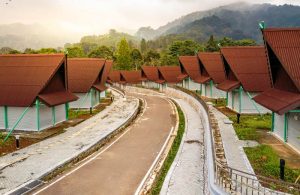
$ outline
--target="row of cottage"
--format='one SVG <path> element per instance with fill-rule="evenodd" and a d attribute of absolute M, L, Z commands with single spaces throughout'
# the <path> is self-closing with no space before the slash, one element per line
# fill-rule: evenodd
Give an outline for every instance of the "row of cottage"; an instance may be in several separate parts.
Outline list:
<path fill-rule="evenodd" d="M 139 84 L 149 88 L 156 88 L 163 91 L 168 84 L 178 84 L 187 89 L 200 91 L 201 95 L 210 98 L 226 98 L 226 103 L 227 107 L 240 114 L 255 114 L 272 113 L 272 132 L 283 141 L 289 144 L 300 152 L 300 28 L 271 28 L 262 30 L 264 41 L 264 46 L 256 46 L 222 47 L 220 52 L 211 53 L 205 52 L 201 52 L 194 56 L 179 56 L 180 66 L 163 66 L 159 67 L 151 66 L 143 66 L 141 71 L 112 71 L 108 77 L 108 81 L 117 85 L 123 86 L 135 84 Z"/>
<path fill-rule="evenodd" d="M 112 61 L 100 59 L 87 58 L 69 59 L 63 54 L 47 54 L 43 55 L 37 54 L 27 55 L 20 54 L 16 55 L 0 55 L 0 129 L 7 130 L 39 131 L 53 126 L 64 121 L 68 120 L 68 108 L 91 109 L 99 104 L 101 98 L 105 96 L 106 86 L 106 81 L 112 67 Z"/>

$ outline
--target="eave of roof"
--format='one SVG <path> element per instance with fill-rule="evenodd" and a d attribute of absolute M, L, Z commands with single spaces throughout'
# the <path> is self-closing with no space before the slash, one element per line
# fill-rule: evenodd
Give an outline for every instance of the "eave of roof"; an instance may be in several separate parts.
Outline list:
<path fill-rule="evenodd" d="M 298 93 L 294 93 L 273 88 L 272 88 L 261 93 L 253 98 L 256 102 L 273 111 L 281 115 L 300 106 L 300 94 Z"/>
<path fill-rule="evenodd" d="M 216 86 L 219 89 L 224 91 L 229 92 L 240 87 L 241 85 L 242 84 L 238 81 L 226 80 Z"/>
<path fill-rule="evenodd" d="M 225 47 L 221 48 L 221 52 L 233 73 L 243 87 L 245 91 L 252 92 L 261 92 L 272 87 L 270 80 L 270 76 L 265 48 L 262 46 L 237 46 L 233 47 Z"/>

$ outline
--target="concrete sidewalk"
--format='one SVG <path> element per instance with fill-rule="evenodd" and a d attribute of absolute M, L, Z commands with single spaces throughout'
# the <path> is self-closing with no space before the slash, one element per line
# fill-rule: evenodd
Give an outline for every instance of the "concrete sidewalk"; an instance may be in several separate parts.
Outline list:
<path fill-rule="evenodd" d="M 222 138 L 226 159 L 229 167 L 230 167 L 249 173 L 254 174 L 254 172 L 251 166 L 243 149 L 243 147 L 253 147 L 258 145 L 258 143 L 254 141 L 247 141 L 239 140 L 236 134 L 232 124 L 225 124 L 224 121 L 229 121 L 228 117 L 222 113 L 212 106 L 210 104 L 210 109 L 216 118 L 218 122 L 218 124 Z"/>
<path fill-rule="evenodd" d="M 189 103 L 182 99 L 175 99 L 183 111 L 185 115 L 186 119 L 186 124 L 185 133 L 182 140 L 179 150 L 173 163 L 167 175 L 162 188 L 160 194 L 164 195 L 165 194 L 195 194 L 199 195 L 201 194 L 205 194 L 205 179 L 206 171 L 204 155 L 204 129 L 202 124 L 201 117 L 194 109 Z"/>
<path fill-rule="evenodd" d="M 115 96 L 115 101 L 108 107 L 100 113 L 76 126 L 66 129 L 66 132 L 54 137 L 7 155 L 0 158 L 0 194 L 7 193 L 12 190 L 25 185 L 26 184 L 32 184 L 58 167 L 63 165 L 92 147 L 122 126 L 136 113 L 139 105 L 138 99 L 134 98 L 130 98 L 124 99 L 119 96 Z"/>

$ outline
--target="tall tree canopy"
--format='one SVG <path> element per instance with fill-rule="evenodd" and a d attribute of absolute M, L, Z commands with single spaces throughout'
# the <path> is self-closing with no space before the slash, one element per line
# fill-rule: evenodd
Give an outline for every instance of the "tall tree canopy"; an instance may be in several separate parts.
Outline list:
<path fill-rule="evenodd" d="M 126 39 L 124 38 L 122 38 L 118 45 L 118 47 L 116 53 L 116 58 L 117 68 L 121 70 L 129 70 L 131 69 L 132 59 L 131 61 L 130 49 L 129 45 Z"/>
<path fill-rule="evenodd" d="M 88 55 L 88 57 L 94 58 L 98 58 L 113 59 L 113 52 L 109 47 L 105 46 L 101 46 L 91 51 Z"/>

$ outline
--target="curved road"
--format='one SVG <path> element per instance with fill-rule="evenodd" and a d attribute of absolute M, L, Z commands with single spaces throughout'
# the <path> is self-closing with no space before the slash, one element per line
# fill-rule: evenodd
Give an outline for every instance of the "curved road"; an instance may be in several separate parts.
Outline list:
<path fill-rule="evenodd" d="M 134 194 L 136 190 L 151 166 L 164 144 L 176 122 L 174 109 L 169 102 L 161 97 L 147 96 L 143 96 L 135 94 L 129 94 L 143 99 L 145 103 L 145 108 L 140 117 L 129 127 L 114 140 L 109 143 L 102 149 L 78 165 L 68 172 L 52 181 L 34 192 L 34 194 L 118 194 Z"/>

